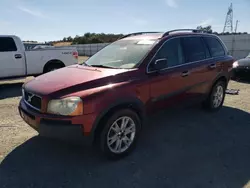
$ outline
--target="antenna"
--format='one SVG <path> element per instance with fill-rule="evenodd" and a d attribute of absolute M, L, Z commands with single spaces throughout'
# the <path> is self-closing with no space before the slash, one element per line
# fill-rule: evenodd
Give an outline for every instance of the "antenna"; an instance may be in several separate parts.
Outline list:
<path fill-rule="evenodd" d="M 223 33 L 228 32 L 232 33 L 233 31 L 233 7 L 232 2 L 229 8 L 227 13 L 224 27 L 223 32 Z"/>

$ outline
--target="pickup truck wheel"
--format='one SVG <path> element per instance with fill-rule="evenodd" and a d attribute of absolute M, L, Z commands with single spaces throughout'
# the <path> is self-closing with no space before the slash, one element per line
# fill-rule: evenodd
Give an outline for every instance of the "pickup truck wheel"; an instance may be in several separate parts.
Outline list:
<path fill-rule="evenodd" d="M 223 81 L 218 81 L 213 87 L 208 98 L 207 99 L 204 103 L 204 107 L 210 111 L 218 111 L 222 106 L 224 102 L 226 87 L 226 83 Z"/>
<path fill-rule="evenodd" d="M 60 62 L 57 63 L 56 61 L 55 63 L 51 63 L 47 65 L 46 66 L 44 69 L 44 73 L 50 72 L 61 68 L 64 67 L 64 64 Z"/>
<path fill-rule="evenodd" d="M 138 134 L 141 126 L 141 122 L 137 114 L 133 111 L 129 109 L 124 109 L 115 113 L 108 119 L 106 124 L 105 124 L 100 136 L 102 137 L 99 139 L 101 148 L 105 155 L 109 158 L 115 159 L 120 158 L 126 155 L 134 149 L 136 144 Z"/>

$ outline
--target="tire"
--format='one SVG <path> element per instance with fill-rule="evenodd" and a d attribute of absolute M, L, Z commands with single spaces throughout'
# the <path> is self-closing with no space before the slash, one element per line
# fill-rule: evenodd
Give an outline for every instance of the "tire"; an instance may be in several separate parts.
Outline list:
<path fill-rule="evenodd" d="M 114 113 L 106 122 L 102 131 L 101 132 L 99 141 L 100 143 L 100 147 L 102 151 L 105 155 L 107 157 L 110 159 L 117 159 L 125 156 L 128 154 L 135 148 L 138 135 L 141 128 L 141 122 L 137 114 L 133 111 L 129 109 L 123 109 Z M 122 121 L 127 122 L 125 129 L 122 128 Z"/>
<path fill-rule="evenodd" d="M 51 63 L 47 65 L 46 66 L 44 70 L 44 73 L 47 73 L 61 68 L 65 66 L 60 62 L 53 62 L 55 63 Z"/>
<path fill-rule="evenodd" d="M 213 112 L 216 111 L 218 111 L 223 105 L 225 97 L 226 85 L 225 81 L 218 81 L 212 88 L 210 93 L 208 97 L 204 103 L 203 104 L 203 105 L 205 108 L 206 109 Z"/>

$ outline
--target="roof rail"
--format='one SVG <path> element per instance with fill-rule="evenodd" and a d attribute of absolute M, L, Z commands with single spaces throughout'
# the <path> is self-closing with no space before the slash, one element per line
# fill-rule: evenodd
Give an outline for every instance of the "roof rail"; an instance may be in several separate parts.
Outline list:
<path fill-rule="evenodd" d="M 178 29 L 174 30 L 171 30 L 164 33 L 162 37 L 164 37 L 168 35 L 173 32 L 184 31 L 192 31 L 194 33 L 201 33 L 202 31 L 201 30 L 193 29 Z"/>
<path fill-rule="evenodd" d="M 118 38 L 121 39 L 132 36 L 140 35 L 145 34 L 149 34 L 160 33 L 162 32 L 135 32 L 137 33 L 132 33 L 122 36 L 124 37 Z"/>

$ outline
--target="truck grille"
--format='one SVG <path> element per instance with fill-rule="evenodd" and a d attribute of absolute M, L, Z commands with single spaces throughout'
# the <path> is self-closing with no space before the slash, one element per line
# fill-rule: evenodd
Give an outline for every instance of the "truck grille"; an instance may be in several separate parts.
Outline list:
<path fill-rule="evenodd" d="M 41 104 L 42 102 L 41 97 L 38 96 L 29 92 L 25 91 L 24 92 L 24 96 L 25 102 L 29 104 L 29 105 L 35 109 L 40 111 L 41 109 Z"/>

